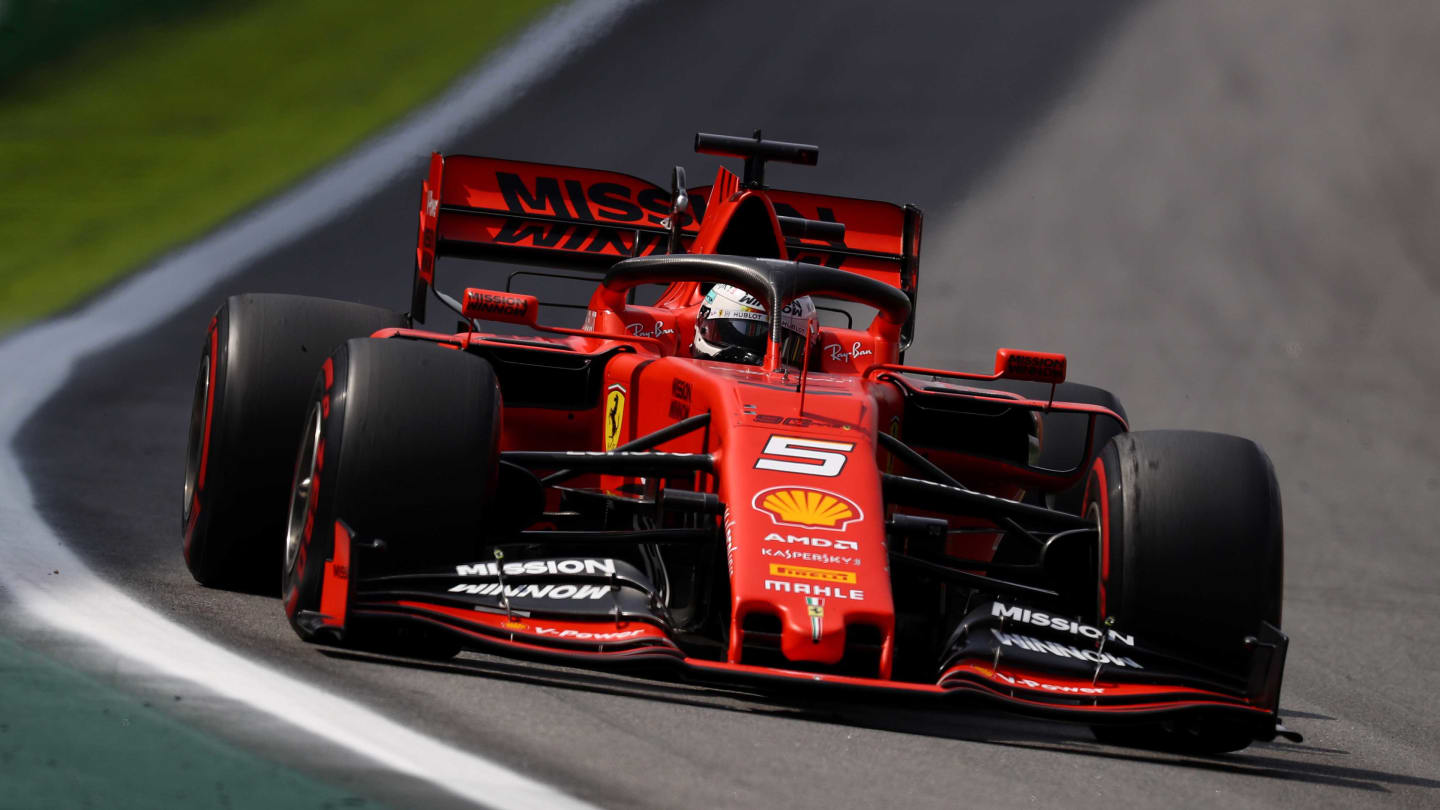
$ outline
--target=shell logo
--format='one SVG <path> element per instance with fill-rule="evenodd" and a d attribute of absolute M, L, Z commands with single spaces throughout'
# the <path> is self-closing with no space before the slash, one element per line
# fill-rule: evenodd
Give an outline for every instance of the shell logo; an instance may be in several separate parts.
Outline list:
<path fill-rule="evenodd" d="M 776 487 L 758 492 L 751 503 L 755 508 L 770 515 L 774 524 L 837 530 L 842 529 L 851 522 L 864 518 L 860 507 L 845 497 L 817 489 L 789 487 Z"/>

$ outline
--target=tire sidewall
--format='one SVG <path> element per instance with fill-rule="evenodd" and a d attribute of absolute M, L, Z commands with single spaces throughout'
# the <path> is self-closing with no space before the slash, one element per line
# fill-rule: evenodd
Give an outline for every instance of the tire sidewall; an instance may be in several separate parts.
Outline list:
<path fill-rule="evenodd" d="M 227 305 L 219 308 L 211 319 L 201 351 L 202 369 L 208 358 L 209 391 L 202 395 L 198 385 L 192 403 L 192 423 L 197 409 L 201 411 L 198 434 L 193 428 L 187 440 L 187 473 L 192 453 L 199 453 L 198 469 L 188 517 L 183 502 L 181 512 L 182 552 L 189 568 L 199 581 L 210 584 L 222 581 L 229 561 L 223 552 L 225 527 L 214 520 L 216 513 L 224 510 L 224 495 L 228 491 L 226 461 L 229 451 L 222 438 L 230 434 L 225 421 L 231 409 L 226 406 L 234 384 L 231 380 L 231 307 Z"/>
<path fill-rule="evenodd" d="M 312 482 L 313 492 L 309 503 L 310 507 L 294 565 L 289 564 L 288 557 L 282 576 L 282 593 L 287 616 L 297 633 L 308 640 L 314 637 L 314 631 L 296 620 L 301 611 L 316 611 L 320 605 L 325 563 L 333 556 L 335 522 L 341 510 L 337 503 L 340 493 L 342 455 L 351 371 L 349 343 L 338 348 L 320 367 L 307 406 L 307 423 L 310 409 L 319 406 L 321 415 L 319 437 L 316 450 L 318 482 Z M 307 438 L 302 429 L 292 481 L 299 475 Z"/>
<path fill-rule="evenodd" d="M 1129 438 L 1124 433 L 1113 438 L 1095 457 L 1085 483 L 1081 515 L 1095 522 L 1099 533 L 1097 549 L 1095 619 L 1101 623 L 1121 611 L 1118 602 L 1124 596 L 1112 588 L 1111 582 L 1123 582 L 1125 569 L 1125 527 L 1123 519 L 1123 477 L 1119 468 L 1119 455 L 1114 445 Z"/>

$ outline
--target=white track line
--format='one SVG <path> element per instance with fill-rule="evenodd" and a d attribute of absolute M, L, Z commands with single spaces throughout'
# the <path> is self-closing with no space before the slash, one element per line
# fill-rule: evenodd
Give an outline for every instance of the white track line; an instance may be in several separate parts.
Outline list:
<path fill-rule="evenodd" d="M 125 595 L 86 568 L 39 515 L 13 446 L 25 420 L 63 385 L 81 357 L 148 329 L 185 307 L 219 281 L 291 241 L 331 221 L 402 172 L 414 169 L 417 182 L 429 151 L 499 113 L 583 45 L 603 35 L 637 0 L 579 0 L 557 9 L 460 81 L 440 99 L 287 193 L 172 254 L 75 313 L 29 328 L 0 344 L 0 589 L 32 618 L 102 646 L 167 675 L 193 681 L 397 771 L 422 779 L 474 802 L 497 808 L 588 807 L 584 803 L 495 763 L 420 734 L 361 705 L 255 663 L 177 625 Z"/>

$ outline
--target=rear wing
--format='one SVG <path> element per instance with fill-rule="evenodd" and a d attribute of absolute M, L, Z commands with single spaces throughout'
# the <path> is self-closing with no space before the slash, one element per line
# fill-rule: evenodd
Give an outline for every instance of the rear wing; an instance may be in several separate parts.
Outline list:
<path fill-rule="evenodd" d="M 434 153 L 422 189 L 411 317 L 423 321 L 427 294 L 433 288 L 436 261 L 443 256 L 491 259 L 602 273 L 621 259 L 669 253 L 672 191 L 628 174 L 548 164 Z M 761 187 L 779 217 L 844 224 L 843 232 L 823 239 L 810 234 L 785 236 L 787 257 L 859 273 L 901 288 L 915 304 L 921 220 L 920 209 L 891 203 Z M 690 208 L 679 215 L 678 246 L 684 251 L 698 235 L 712 186 L 689 191 Z M 913 316 L 902 335 L 907 346 L 913 332 Z"/>
<path fill-rule="evenodd" d="M 486 258 L 602 271 L 621 259 L 665 252 L 670 232 L 662 225 L 670 210 L 670 192 L 644 180 L 621 173 L 527 162 L 434 153 L 422 191 L 412 315 L 423 319 L 425 294 L 433 284 L 436 259 L 442 256 Z M 699 226 L 687 215 L 681 227 L 693 237 Z"/>

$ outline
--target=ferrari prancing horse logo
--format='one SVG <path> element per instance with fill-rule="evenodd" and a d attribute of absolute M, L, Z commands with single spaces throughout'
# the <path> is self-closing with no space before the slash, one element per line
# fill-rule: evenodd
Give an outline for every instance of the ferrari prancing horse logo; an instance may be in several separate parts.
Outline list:
<path fill-rule="evenodd" d="M 812 630 L 812 642 L 819 643 L 822 637 L 824 609 L 824 599 L 817 597 L 806 597 L 807 615 L 810 621 Z"/>
<path fill-rule="evenodd" d="M 626 393 L 623 385 L 617 383 L 609 386 L 607 395 L 605 411 L 604 450 L 608 452 L 616 450 L 618 446 L 623 427 L 626 398 Z"/>

